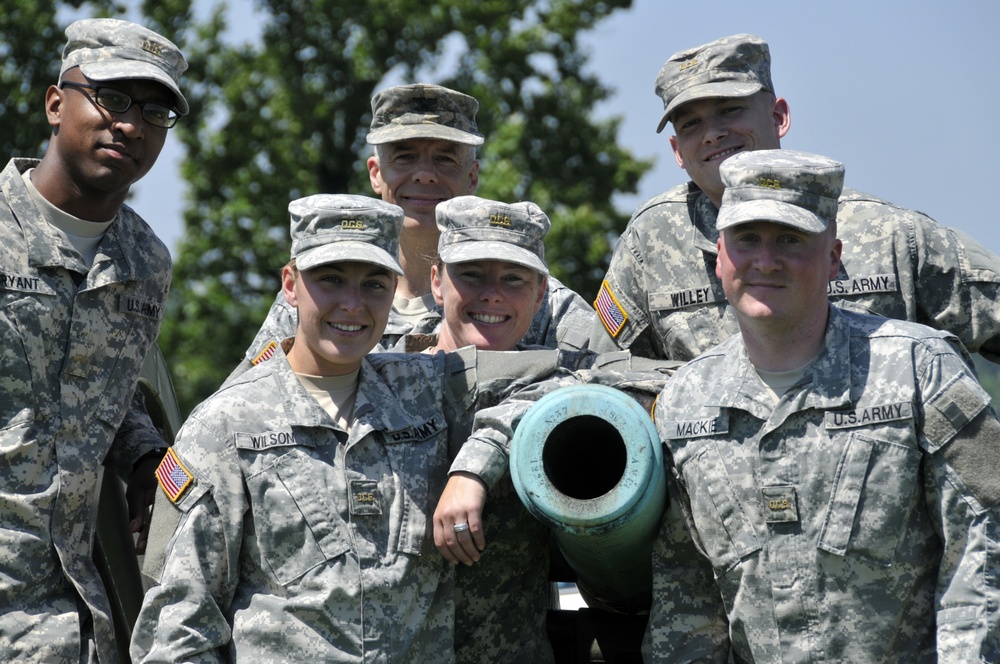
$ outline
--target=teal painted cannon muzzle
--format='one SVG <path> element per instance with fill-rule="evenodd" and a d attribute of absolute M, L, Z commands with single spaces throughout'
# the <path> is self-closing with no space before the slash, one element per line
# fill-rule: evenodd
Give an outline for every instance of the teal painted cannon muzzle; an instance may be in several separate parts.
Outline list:
<path fill-rule="evenodd" d="M 562 388 L 543 397 L 528 411 L 516 429 L 511 448 L 510 471 L 516 491 L 529 512 L 552 529 L 556 541 L 567 562 L 578 576 L 578 585 L 589 604 L 626 612 L 648 609 L 651 592 L 651 551 L 666 503 L 666 488 L 661 445 L 650 416 L 636 400 L 619 390 L 601 385 L 579 385 Z"/>

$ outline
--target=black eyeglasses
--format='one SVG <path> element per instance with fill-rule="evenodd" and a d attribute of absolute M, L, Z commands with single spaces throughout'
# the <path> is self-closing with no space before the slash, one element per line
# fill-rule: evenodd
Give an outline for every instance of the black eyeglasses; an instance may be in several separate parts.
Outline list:
<path fill-rule="evenodd" d="M 68 86 L 78 88 L 95 90 L 94 100 L 99 106 L 114 113 L 124 113 L 134 104 L 140 107 L 142 118 L 151 125 L 164 128 L 172 128 L 180 117 L 174 109 L 157 102 L 136 102 L 127 94 L 115 89 L 68 81 L 61 81 L 60 87 Z"/>

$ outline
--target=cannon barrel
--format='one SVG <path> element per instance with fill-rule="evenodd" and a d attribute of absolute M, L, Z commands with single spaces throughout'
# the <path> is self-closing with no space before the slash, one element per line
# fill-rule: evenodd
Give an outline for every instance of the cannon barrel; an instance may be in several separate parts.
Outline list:
<path fill-rule="evenodd" d="M 530 513 L 553 530 L 554 538 L 567 563 L 577 575 L 577 584 L 589 605 L 624 612 L 647 611 L 651 595 L 651 551 L 666 503 L 666 487 L 661 445 L 650 416 L 636 400 L 619 390 L 602 385 L 578 385 L 562 388 L 543 397 L 529 409 L 517 427 L 511 444 L 510 471 L 515 490 Z"/>

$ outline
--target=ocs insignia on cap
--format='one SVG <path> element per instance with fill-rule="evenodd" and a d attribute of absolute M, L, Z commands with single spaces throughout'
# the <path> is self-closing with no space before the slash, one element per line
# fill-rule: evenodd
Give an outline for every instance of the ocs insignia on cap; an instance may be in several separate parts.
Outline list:
<path fill-rule="evenodd" d="M 773 91 L 770 70 L 770 58 L 768 44 L 758 37 L 748 34 L 740 34 L 720 39 L 694 48 L 678 52 L 671 56 L 662 67 L 656 79 L 655 92 L 664 102 L 664 113 L 657 128 L 657 133 L 661 132 L 669 120 L 671 112 L 680 105 L 697 99 L 727 97 L 747 97 L 761 90 Z"/>
<path fill-rule="evenodd" d="M 411 139 L 424 138 L 445 140 L 475 146 L 483 145 L 484 139 L 478 130 L 475 117 L 480 105 L 475 98 L 442 86 L 427 84 L 414 84 L 391 87 L 376 94 L 371 101 L 373 115 L 366 141 L 370 144 L 375 145 Z"/>
<path fill-rule="evenodd" d="M 398 274 L 404 273 L 397 260 L 399 231 L 405 214 L 400 207 L 369 196 L 341 194 L 318 194 L 294 200 L 287 206 L 290 214 L 291 256 L 300 270 L 307 270 L 327 263 L 353 261 L 376 264 Z"/>
<path fill-rule="evenodd" d="M 720 175 L 725 188 L 716 226 L 720 231 L 732 226 L 753 221 L 770 221 L 791 226 L 810 233 L 822 232 L 836 219 L 838 199 L 842 191 L 845 171 L 844 164 L 823 156 L 790 150 L 775 149 L 739 153 L 725 160 L 720 167 Z"/>
<path fill-rule="evenodd" d="M 182 116 L 189 112 L 188 104 L 179 87 L 179 79 L 188 66 L 177 46 L 161 35 L 140 25 L 119 19 L 83 19 L 71 23 L 66 29 L 67 42 L 64 48 L 60 77 L 70 68 L 79 66 L 86 77 L 92 80 L 103 81 L 126 79 L 146 79 L 155 81 L 167 87 L 176 97 L 176 109 Z"/>
<path fill-rule="evenodd" d="M 458 263 L 479 260 L 497 260 L 519 264 L 547 276 L 549 272 L 544 259 L 544 239 L 551 226 L 550 220 L 534 202 L 508 204 L 469 195 L 456 197 L 438 204 L 435 210 L 437 225 L 441 232 L 437 251 L 443 263 Z"/>

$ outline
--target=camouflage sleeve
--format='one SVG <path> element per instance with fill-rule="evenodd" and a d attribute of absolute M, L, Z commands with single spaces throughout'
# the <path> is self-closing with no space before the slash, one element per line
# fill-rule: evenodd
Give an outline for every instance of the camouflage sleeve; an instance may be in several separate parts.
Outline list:
<path fill-rule="evenodd" d="M 244 357 L 223 383 L 228 383 L 256 364 L 261 358 L 265 359 L 275 352 L 277 345 L 284 339 L 295 335 L 297 324 L 297 312 L 285 299 L 283 293 L 279 291 L 261 327 L 245 353 Z"/>
<path fill-rule="evenodd" d="M 116 432 L 109 455 L 109 459 L 116 473 L 126 483 L 131 479 L 134 466 L 145 455 L 162 451 L 167 445 L 147 412 L 144 399 L 140 390 L 136 389 L 132 394 L 130 406 L 121 424 Z"/>
<path fill-rule="evenodd" d="M 911 218 L 914 280 L 919 313 L 916 321 L 954 333 L 971 352 L 978 352 L 991 361 L 1000 363 L 1000 257 L 988 250 L 970 236 L 958 230 L 940 225 L 924 215 L 907 211 Z"/>
<path fill-rule="evenodd" d="M 922 373 L 921 388 L 924 395 L 921 444 L 930 455 L 924 466 L 925 500 L 944 547 L 938 574 L 937 623 L 938 662 L 994 661 L 1000 651 L 1000 582 L 993 572 L 1000 547 L 1000 478 L 995 471 L 1000 465 L 1000 425 L 985 393 L 957 353 L 941 353 L 931 357 Z"/>
<path fill-rule="evenodd" d="M 567 350 L 579 350 L 587 348 L 594 318 L 594 311 L 584 298 L 551 275 L 548 280 L 547 295 L 521 343 L 525 345 L 536 345 Z"/>
<path fill-rule="evenodd" d="M 617 243 L 607 272 L 594 302 L 595 315 L 590 337 L 590 348 L 600 353 L 629 348 L 633 354 L 649 357 L 663 357 L 662 352 L 657 352 L 649 327 L 648 297 L 642 282 L 644 266 L 641 253 L 637 248 L 634 228 L 630 225 Z"/>
<path fill-rule="evenodd" d="M 158 499 L 158 509 L 153 512 L 154 528 L 158 518 L 177 523 L 167 546 L 158 585 L 147 592 L 134 628 L 130 651 L 135 662 L 226 662 L 226 649 L 231 637 L 231 629 L 227 616 L 239 580 L 243 517 L 247 508 L 239 465 L 211 430 L 193 416 L 180 432 L 173 451 L 189 482 L 165 501 Z M 179 478 L 175 469 L 173 479 Z M 168 493 L 161 483 L 161 491 Z"/>

